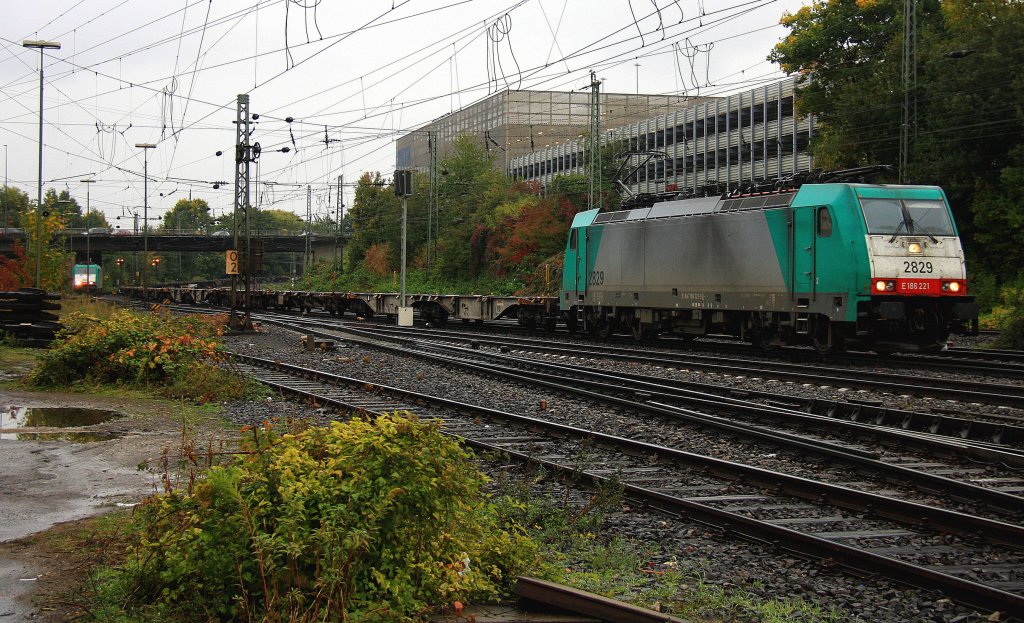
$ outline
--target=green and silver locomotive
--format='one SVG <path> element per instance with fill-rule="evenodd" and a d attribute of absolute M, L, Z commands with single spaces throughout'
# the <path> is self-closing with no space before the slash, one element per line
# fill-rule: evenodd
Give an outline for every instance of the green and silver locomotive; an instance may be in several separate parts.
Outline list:
<path fill-rule="evenodd" d="M 570 330 L 586 330 L 598 335 L 627 331 L 638 337 L 661 333 L 691 337 L 710 334 L 732 334 L 768 349 L 781 344 L 809 344 L 825 353 L 851 345 L 883 352 L 942 349 L 950 333 L 976 325 L 978 309 L 968 294 L 963 249 L 944 193 L 939 187 L 850 183 L 810 184 L 716 197 L 664 201 L 632 209 L 612 212 L 588 211 L 575 215 L 566 249 L 559 307 Z"/>

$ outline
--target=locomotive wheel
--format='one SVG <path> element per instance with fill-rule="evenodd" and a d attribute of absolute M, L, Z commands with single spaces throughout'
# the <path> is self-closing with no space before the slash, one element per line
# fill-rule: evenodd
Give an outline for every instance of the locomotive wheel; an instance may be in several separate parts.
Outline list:
<path fill-rule="evenodd" d="M 651 340 L 657 338 L 658 330 L 656 326 L 646 325 L 648 326 L 640 325 L 639 323 L 635 323 L 631 328 L 631 334 L 636 341 Z"/>
<path fill-rule="evenodd" d="M 578 331 L 578 323 L 576 318 L 572 315 L 567 315 L 565 319 L 567 331 L 572 335 Z"/>
<path fill-rule="evenodd" d="M 774 340 L 775 336 L 774 332 L 768 331 L 763 331 L 758 333 L 753 342 L 756 347 L 765 352 L 772 352 L 778 350 L 780 345 Z"/>
<path fill-rule="evenodd" d="M 828 319 L 821 318 L 816 322 L 816 326 L 811 338 L 812 345 L 817 353 L 821 355 L 827 355 L 840 353 L 845 351 L 845 346 L 842 336 L 832 330 L 831 324 Z"/>
<path fill-rule="evenodd" d="M 601 339 L 607 339 L 611 334 L 611 326 L 607 319 L 599 319 L 590 324 L 589 329 L 592 336 Z"/>

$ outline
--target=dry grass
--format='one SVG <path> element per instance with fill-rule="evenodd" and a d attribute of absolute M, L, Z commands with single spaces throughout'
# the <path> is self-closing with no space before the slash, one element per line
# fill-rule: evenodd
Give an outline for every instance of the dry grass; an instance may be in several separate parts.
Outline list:
<path fill-rule="evenodd" d="M 57 314 L 62 317 L 71 313 L 78 312 L 103 320 L 108 318 L 119 308 L 114 302 L 99 300 L 87 295 L 63 294 L 60 301 L 61 309 Z"/>

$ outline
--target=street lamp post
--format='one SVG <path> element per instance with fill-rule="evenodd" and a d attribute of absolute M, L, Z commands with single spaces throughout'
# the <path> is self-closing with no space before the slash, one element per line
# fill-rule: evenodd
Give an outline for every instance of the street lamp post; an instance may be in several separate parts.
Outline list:
<path fill-rule="evenodd" d="M 96 180 L 92 179 L 83 179 L 79 182 L 86 184 L 87 192 L 87 205 L 85 221 L 86 229 L 87 264 L 86 285 L 86 289 L 89 290 L 92 284 L 91 279 L 91 249 L 89 223 L 88 219 L 90 215 L 90 191 L 91 185 Z"/>
<path fill-rule="evenodd" d="M 22 45 L 26 48 L 38 48 L 40 53 L 39 78 L 39 137 L 38 160 L 38 178 L 36 220 L 36 231 L 35 288 L 41 288 L 41 265 L 42 231 L 41 227 L 43 159 L 43 95 L 44 73 L 44 49 L 59 49 L 62 45 L 58 42 L 29 40 L 24 40 Z"/>
<path fill-rule="evenodd" d="M 138 143 L 134 146 L 143 150 L 144 156 L 144 205 L 143 226 L 144 248 L 144 260 L 142 264 L 142 279 L 143 299 L 147 299 L 147 263 L 146 259 L 148 256 L 148 150 L 156 147 L 156 145 L 151 143 Z"/>
<path fill-rule="evenodd" d="M 7 199 L 9 182 L 8 177 L 7 165 L 8 161 L 8 145 L 4 143 L 5 155 L 5 178 L 3 202 L 4 232 L 6 235 L 9 224 L 8 215 L 8 201 Z"/>

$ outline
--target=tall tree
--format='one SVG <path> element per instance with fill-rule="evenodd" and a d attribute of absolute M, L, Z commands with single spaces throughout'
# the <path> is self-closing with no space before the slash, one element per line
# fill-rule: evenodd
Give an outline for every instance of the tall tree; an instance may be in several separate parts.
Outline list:
<path fill-rule="evenodd" d="M 209 206 L 206 200 L 200 198 L 188 199 L 183 198 L 177 201 L 174 207 L 164 215 L 160 227 L 160 231 L 173 230 L 192 230 L 207 234 L 214 221 Z"/>
<path fill-rule="evenodd" d="M 437 225 L 437 271 L 456 280 L 476 277 L 486 268 L 482 263 L 491 230 L 485 226 L 487 217 L 502 203 L 509 199 L 511 189 L 506 177 L 494 168 L 495 157 L 469 135 L 462 135 L 453 142 L 453 151 L 442 161 L 438 195 L 439 201 Z"/>
<path fill-rule="evenodd" d="M 399 236 L 400 200 L 394 194 L 393 187 L 386 185 L 380 173 L 372 173 L 366 172 L 357 181 L 354 203 L 347 217 L 351 222 L 352 236 L 347 249 L 350 258 L 359 263 L 371 247 L 392 241 Z M 389 266 L 393 266 L 396 259 L 389 256 L 384 262 Z M 382 263 L 379 248 L 375 256 L 377 265 Z"/>
<path fill-rule="evenodd" d="M 163 255 L 159 270 L 163 280 L 173 282 L 190 282 L 221 278 L 224 268 L 223 255 L 218 253 L 167 252 Z M 202 198 L 188 199 L 182 198 L 177 201 L 172 209 L 164 214 L 157 229 L 158 233 L 190 232 L 211 233 L 214 220 L 207 202 Z"/>
<path fill-rule="evenodd" d="M 781 23 L 792 31 L 776 46 L 769 59 L 779 63 L 787 73 L 799 73 L 802 78 L 798 88 L 797 114 L 814 113 L 819 124 L 819 134 L 812 147 L 816 160 L 828 169 L 865 164 L 896 163 L 898 159 L 902 103 L 901 71 L 903 19 L 902 12 L 903 0 L 826 0 L 803 7 L 795 13 L 783 15 Z M 924 13 L 931 15 L 935 10 L 926 7 Z"/>
<path fill-rule="evenodd" d="M 20 215 L 28 209 L 30 202 L 28 194 L 16 188 L 5 186 L 0 194 L 0 219 L 7 218 L 6 223 L 0 223 L 0 227 L 10 227 L 15 228 L 20 227 Z"/>
<path fill-rule="evenodd" d="M 37 237 L 36 224 L 37 215 L 35 209 L 29 209 L 21 215 L 21 222 L 26 233 L 26 255 L 27 269 L 34 285 L 37 258 L 40 262 L 40 288 L 50 291 L 58 291 L 70 285 L 69 262 L 70 258 L 61 246 L 53 243 L 56 231 L 66 226 L 60 215 L 51 213 L 47 217 L 45 209 L 39 228 L 40 237 Z"/>
<path fill-rule="evenodd" d="M 52 188 L 47 190 L 44 195 L 42 208 L 45 216 L 55 216 L 60 219 L 65 228 L 83 228 L 82 210 L 76 199 L 72 197 L 68 190 L 63 190 L 58 193 Z"/>

